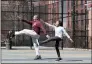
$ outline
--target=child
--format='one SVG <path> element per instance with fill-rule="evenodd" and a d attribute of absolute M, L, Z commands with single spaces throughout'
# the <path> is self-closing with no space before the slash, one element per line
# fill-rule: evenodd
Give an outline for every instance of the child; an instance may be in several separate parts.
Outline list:
<path fill-rule="evenodd" d="M 54 29 L 55 31 L 55 36 L 54 37 L 50 37 L 46 40 L 41 43 L 42 44 L 52 41 L 56 41 L 55 47 L 57 54 L 58 57 L 56 61 L 62 60 L 62 58 L 60 57 L 59 44 L 60 40 L 61 41 L 63 37 L 62 37 L 64 33 L 71 41 L 72 43 L 73 41 L 65 30 L 63 26 L 62 27 L 63 23 L 60 21 L 56 21 L 55 26 L 45 22 L 46 25 Z"/>

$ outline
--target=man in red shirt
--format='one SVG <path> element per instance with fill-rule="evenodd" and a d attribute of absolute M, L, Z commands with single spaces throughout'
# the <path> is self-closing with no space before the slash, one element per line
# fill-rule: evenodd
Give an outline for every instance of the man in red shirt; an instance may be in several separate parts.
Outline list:
<path fill-rule="evenodd" d="M 33 44 L 36 52 L 36 56 L 34 60 L 41 59 L 41 55 L 39 53 L 39 44 L 38 40 L 40 36 L 40 32 L 41 28 L 42 30 L 46 36 L 46 37 L 50 37 L 46 34 L 46 31 L 43 26 L 39 19 L 38 20 L 38 15 L 34 15 L 32 22 L 31 20 L 30 22 L 20 18 L 22 22 L 28 23 L 28 24 L 32 25 L 32 30 L 28 29 L 24 29 L 20 31 L 17 31 L 13 32 L 13 31 L 9 34 L 12 34 L 8 37 L 10 38 L 14 37 L 16 35 L 22 35 L 23 34 L 28 35 L 32 37 Z"/>

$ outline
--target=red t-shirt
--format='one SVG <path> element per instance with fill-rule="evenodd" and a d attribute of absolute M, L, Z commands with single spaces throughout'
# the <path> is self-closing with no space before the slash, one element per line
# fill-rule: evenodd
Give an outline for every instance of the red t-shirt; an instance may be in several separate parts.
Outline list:
<path fill-rule="evenodd" d="M 42 24 L 39 20 L 33 20 L 29 22 L 25 20 L 22 20 L 22 21 L 27 23 L 31 25 L 32 25 L 32 29 L 38 34 L 40 34 L 40 33 L 41 28 L 44 33 L 45 34 L 46 34 L 46 30 L 44 28 Z"/>

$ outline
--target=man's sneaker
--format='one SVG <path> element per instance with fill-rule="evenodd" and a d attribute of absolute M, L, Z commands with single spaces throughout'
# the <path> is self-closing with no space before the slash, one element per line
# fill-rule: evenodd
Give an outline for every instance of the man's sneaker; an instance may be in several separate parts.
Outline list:
<path fill-rule="evenodd" d="M 59 61 L 63 59 L 61 58 L 57 58 L 56 62 L 57 61 Z"/>
<path fill-rule="evenodd" d="M 41 58 L 41 56 L 39 55 L 37 55 L 34 60 L 42 59 Z"/>

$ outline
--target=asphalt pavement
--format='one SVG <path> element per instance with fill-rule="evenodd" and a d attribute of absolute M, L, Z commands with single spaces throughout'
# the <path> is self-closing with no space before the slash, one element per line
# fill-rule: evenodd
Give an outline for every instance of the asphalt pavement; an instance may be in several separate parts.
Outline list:
<path fill-rule="evenodd" d="M 56 52 L 54 48 L 55 47 L 42 47 L 41 45 L 40 50 L 40 52 L 42 59 L 38 60 L 34 60 L 35 56 L 35 54 L 34 47 L 31 51 L 30 47 L 24 46 L 14 46 L 11 50 L 7 50 L 5 47 L 1 47 L 1 63 L 13 63 L 11 64 L 16 63 L 16 64 L 19 63 L 38 63 L 36 64 L 40 63 L 44 63 L 42 64 L 47 63 L 91 63 L 91 59 L 92 61 L 91 57 L 91 53 L 92 51 L 90 49 L 86 49 L 72 48 L 65 48 L 62 50 L 61 48 L 60 51 L 61 57 L 64 58 L 60 61 L 55 61 L 57 58 Z"/>

